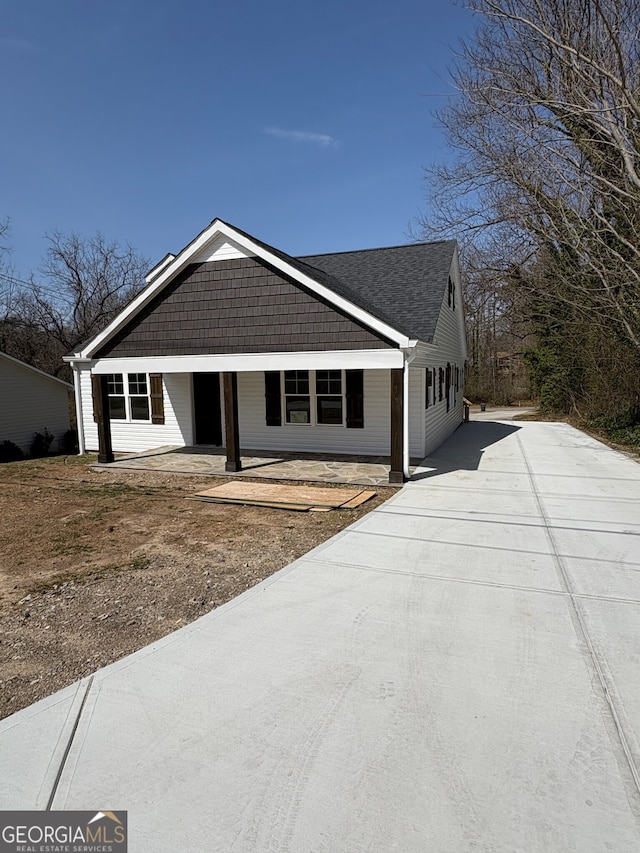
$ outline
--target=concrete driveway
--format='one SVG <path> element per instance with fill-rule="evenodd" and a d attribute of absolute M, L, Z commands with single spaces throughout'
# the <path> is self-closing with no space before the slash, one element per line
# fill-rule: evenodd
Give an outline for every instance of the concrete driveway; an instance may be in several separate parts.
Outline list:
<path fill-rule="evenodd" d="M 418 478 L 384 505 L 283 571 L 193 624 L 0 724 L 1 808 L 128 809 L 131 851 L 278 853 L 567 853 L 637 853 L 640 845 L 640 465 L 563 424 L 478 422 L 467 424 L 418 470 Z"/>

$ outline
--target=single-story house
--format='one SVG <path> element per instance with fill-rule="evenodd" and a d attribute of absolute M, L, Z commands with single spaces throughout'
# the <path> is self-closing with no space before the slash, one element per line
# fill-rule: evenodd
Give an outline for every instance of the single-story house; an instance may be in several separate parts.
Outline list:
<path fill-rule="evenodd" d="M 102 461 L 113 461 L 113 451 L 140 452 L 167 445 L 215 445 L 227 448 L 226 470 L 240 470 L 240 449 L 391 456 L 390 482 L 407 479 L 411 457 L 423 458 L 447 438 L 463 420 L 463 369 L 466 356 L 463 309 L 456 242 L 444 241 L 293 258 L 217 218 L 178 254 L 167 254 L 147 275 L 147 287 L 99 334 L 66 359 L 74 369 L 80 449 L 97 450 Z"/>
<path fill-rule="evenodd" d="M 55 438 L 50 448 L 54 450 L 61 448 L 64 435 L 70 428 L 69 395 L 73 390 L 73 386 L 36 368 L 0 351 L 0 398 L 2 402 L 0 409 L 0 442 L 11 441 L 24 452 L 29 452 L 36 433 L 44 434 L 45 430 Z"/>

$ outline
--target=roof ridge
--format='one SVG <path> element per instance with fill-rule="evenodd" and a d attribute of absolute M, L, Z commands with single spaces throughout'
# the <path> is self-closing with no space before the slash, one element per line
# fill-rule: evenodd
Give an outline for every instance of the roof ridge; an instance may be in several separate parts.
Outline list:
<path fill-rule="evenodd" d="M 422 241 L 411 243 L 399 244 L 390 246 L 372 247 L 355 250 L 348 250 L 329 252 L 309 253 L 304 255 L 290 256 L 301 260 L 308 257 L 315 257 L 335 255 L 354 254 L 360 254 L 366 252 L 384 251 L 390 249 L 396 249 L 438 245 L 442 244 L 455 243 L 455 239 L 444 239 L 446 240 L 428 241 Z"/>

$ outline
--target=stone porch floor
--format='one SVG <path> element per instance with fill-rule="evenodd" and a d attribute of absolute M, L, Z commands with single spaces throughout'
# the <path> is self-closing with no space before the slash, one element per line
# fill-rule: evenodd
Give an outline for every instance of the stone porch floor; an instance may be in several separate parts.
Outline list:
<path fill-rule="evenodd" d="M 224 449 L 212 446 L 186 447 L 165 446 L 141 453 L 126 455 L 118 455 L 115 462 L 107 465 L 95 465 L 97 469 L 145 470 L 219 477 L 245 477 L 378 486 L 389 486 L 388 478 L 390 467 L 388 457 L 356 456 L 339 456 L 324 454 L 303 454 L 254 450 L 244 450 L 241 458 L 243 470 L 232 474 L 225 471 L 226 455 Z"/>

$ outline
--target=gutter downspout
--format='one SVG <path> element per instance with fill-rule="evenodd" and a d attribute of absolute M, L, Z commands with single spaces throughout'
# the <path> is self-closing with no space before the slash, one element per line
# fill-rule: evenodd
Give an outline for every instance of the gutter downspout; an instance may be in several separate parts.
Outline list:
<path fill-rule="evenodd" d="M 409 426 L 409 365 L 414 359 L 416 355 L 415 351 L 409 353 L 405 349 L 404 354 L 403 387 L 403 473 L 406 481 L 410 480 L 411 476 L 410 467 Z"/>

